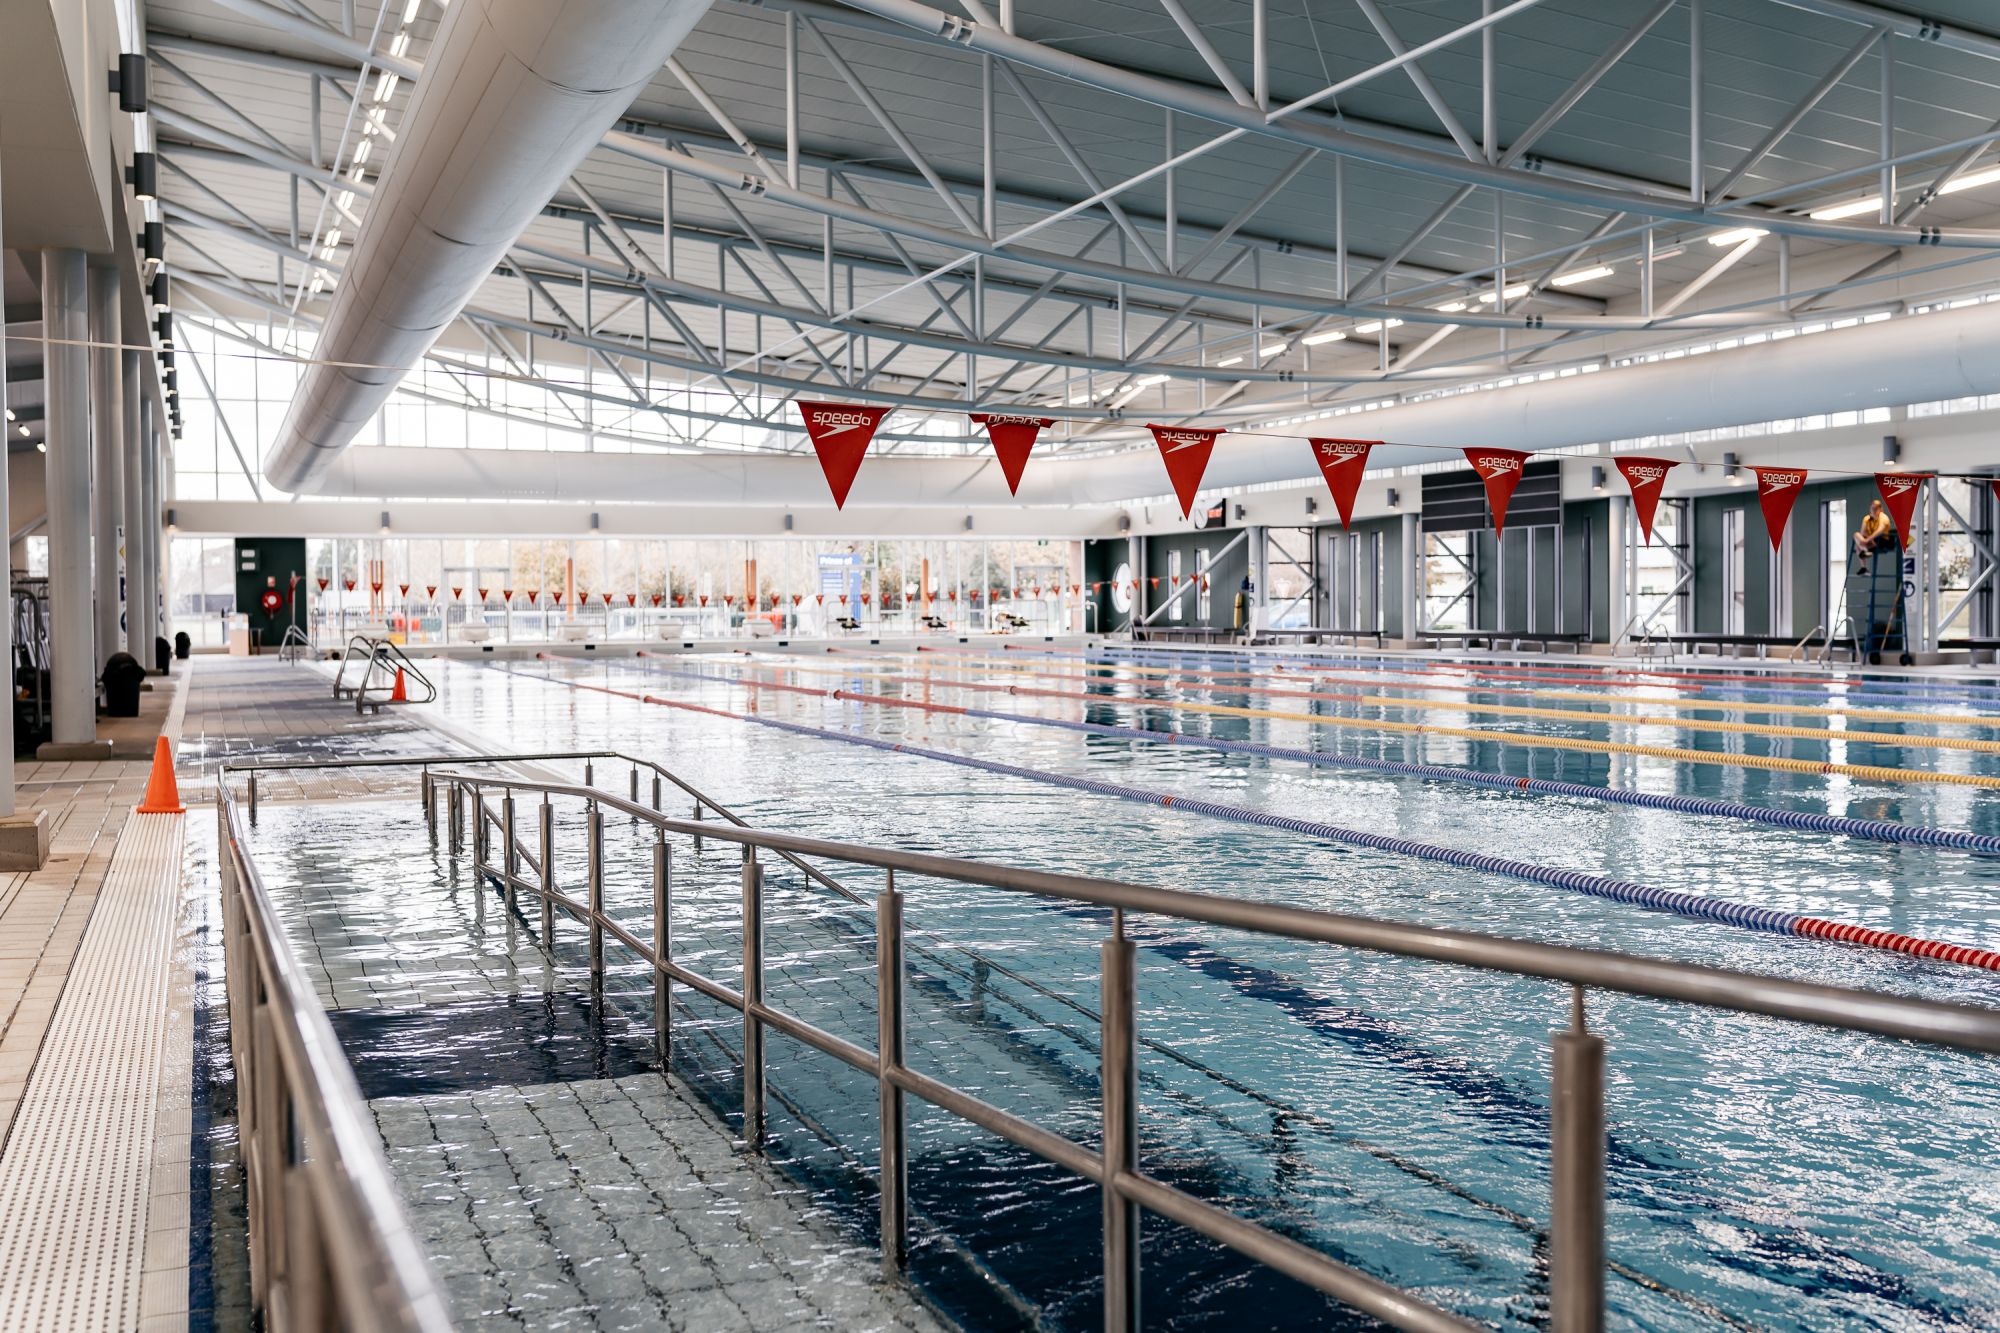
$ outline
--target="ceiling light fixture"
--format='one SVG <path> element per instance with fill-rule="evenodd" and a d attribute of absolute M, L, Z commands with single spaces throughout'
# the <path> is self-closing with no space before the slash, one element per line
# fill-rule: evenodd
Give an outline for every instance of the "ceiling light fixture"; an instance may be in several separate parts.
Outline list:
<path fill-rule="evenodd" d="M 117 69 L 109 72 L 109 91 L 118 94 L 120 111 L 131 114 L 142 114 L 148 110 L 146 58 L 140 54 L 120 54 Z"/>
<path fill-rule="evenodd" d="M 1271 357 L 1279 355 L 1288 350 L 1289 344 L 1284 342 L 1280 342 L 1275 344 L 1264 346 L 1259 349 L 1259 357 Z"/>
<path fill-rule="evenodd" d="M 169 293 L 167 276 L 162 272 L 158 272 L 152 278 L 149 289 L 153 311 L 157 314 L 166 312 L 169 307 Z"/>
<path fill-rule="evenodd" d="M 1386 329 L 1392 329 L 1402 326 L 1403 322 L 1399 319 L 1390 319 L 1386 321 L 1374 321 L 1357 325 L 1354 331 L 1359 334 L 1377 333 Z"/>
<path fill-rule="evenodd" d="M 1719 247 L 1734 245 L 1759 239 L 1768 234 L 1763 228 L 1744 227 L 1721 232 L 1709 236 L 1705 239 L 1710 245 Z"/>
<path fill-rule="evenodd" d="M 1166 374 L 1151 374 L 1139 378 L 1135 383 L 1135 387 L 1149 387 L 1166 383 L 1170 377 Z"/>
<path fill-rule="evenodd" d="M 1466 301 L 1452 301 L 1433 308 L 1440 313 L 1457 313 L 1465 311 L 1468 307 Z"/>
<path fill-rule="evenodd" d="M 1243 360 L 1242 355 L 1235 355 L 1221 360 L 1216 363 L 1219 367 L 1228 367 L 1240 364 Z"/>
<path fill-rule="evenodd" d="M 1809 215 L 1810 219 L 1822 221 L 1838 220 L 1879 212 L 1881 205 L 1881 197 L 1876 195 L 1814 210 Z"/>
<path fill-rule="evenodd" d="M 1610 276 L 1616 271 L 1609 265 L 1600 265 L 1562 274 L 1550 279 L 1550 286 L 1565 287 Z"/>
<path fill-rule="evenodd" d="M 1317 346 L 1322 344 L 1344 340 L 1347 336 L 1344 331 L 1336 330 L 1328 330 L 1301 338 L 1302 343 L 1307 346 Z"/>

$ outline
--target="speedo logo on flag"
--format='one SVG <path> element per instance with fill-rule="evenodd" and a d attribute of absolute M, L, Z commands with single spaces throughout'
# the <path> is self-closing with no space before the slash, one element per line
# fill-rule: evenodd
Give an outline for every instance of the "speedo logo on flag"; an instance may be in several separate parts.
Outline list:
<path fill-rule="evenodd" d="M 1899 496 L 1917 489 L 1921 483 L 1919 479 L 1912 477 L 1885 477 L 1879 482 L 1885 497 Z"/>
<path fill-rule="evenodd" d="M 1320 441 L 1318 447 L 1321 456 L 1333 464 L 1338 465 L 1367 457 L 1369 450 L 1367 445 L 1355 445 L 1342 442 Z"/>
<path fill-rule="evenodd" d="M 1518 472 L 1521 468 L 1521 461 L 1513 458 L 1487 456 L 1478 461 L 1475 466 L 1484 476 L 1491 477 L 1510 472 Z"/>
<path fill-rule="evenodd" d="M 842 507 L 877 427 L 890 410 L 886 407 L 863 406 L 800 400 L 798 406 L 837 508 Z"/>
<path fill-rule="evenodd" d="M 1767 469 L 1759 469 L 1759 477 L 1765 491 L 1775 491 L 1789 487 L 1802 485 L 1806 477 L 1806 473 L 1802 471 L 1779 471 Z"/>
<path fill-rule="evenodd" d="M 1196 447 L 1212 442 L 1213 434 L 1206 432 L 1184 432 L 1155 430 L 1162 447 L 1169 447 L 1174 450 Z"/>
<path fill-rule="evenodd" d="M 1041 427 L 1049 423 L 1047 419 L 1023 415 L 993 414 L 985 414 L 978 419 L 989 425 L 1012 425 Z"/>
<path fill-rule="evenodd" d="M 1665 467 L 1654 465 L 1632 465 L 1624 468 L 1629 484 L 1635 489 L 1642 486 L 1651 486 L 1661 484 L 1668 472 Z"/>
<path fill-rule="evenodd" d="M 861 427 L 873 426 L 877 415 L 851 411 L 819 410 L 808 413 L 808 421 L 824 434 L 835 434 Z"/>

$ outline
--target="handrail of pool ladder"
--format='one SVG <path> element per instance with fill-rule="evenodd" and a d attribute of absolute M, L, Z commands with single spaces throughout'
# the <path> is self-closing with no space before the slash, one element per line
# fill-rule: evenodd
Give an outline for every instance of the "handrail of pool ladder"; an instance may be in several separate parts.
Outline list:
<path fill-rule="evenodd" d="M 426 768 L 421 779 L 427 826 L 436 838 L 441 789 L 450 846 L 463 851 L 469 830 L 475 872 L 496 882 L 512 906 L 523 891 L 540 899 L 546 948 L 557 908 L 585 926 L 592 979 L 603 979 L 605 936 L 632 952 L 653 974 L 655 1038 L 664 1054 L 673 1042 L 670 983 L 679 983 L 743 1015 L 742 1078 L 746 1140 L 762 1146 L 766 1095 L 763 1048 L 766 1029 L 791 1037 L 877 1079 L 882 1152 L 881 1231 L 885 1267 L 900 1272 L 908 1254 L 903 1097 L 911 1094 L 1100 1185 L 1103 1195 L 1104 1327 L 1126 1333 L 1138 1327 L 1138 1217 L 1141 1207 L 1182 1224 L 1400 1329 L 1437 1330 L 1475 1326 L 1445 1310 L 1141 1172 L 1135 1132 L 1135 947 L 1124 928 L 1131 912 L 1556 981 L 1568 985 L 1567 1028 L 1553 1035 L 1550 1264 L 1552 1326 L 1560 1333 L 1600 1329 L 1603 1321 L 1605 1128 L 1603 1107 L 1605 1043 L 1586 1023 L 1586 991 L 1596 989 L 1785 1019 L 1983 1053 L 2000 1053 L 2000 1010 L 1798 982 L 1676 962 L 1330 913 L 1092 877 L 1054 873 L 673 817 L 589 784 L 518 779 L 454 768 Z M 1102 1150 L 1094 1150 L 909 1068 L 902 1062 L 903 896 L 897 876 L 920 875 L 1112 909 L 1112 928 L 1100 951 Z M 763 877 L 760 852 L 881 870 L 885 884 L 876 898 L 878 1041 L 871 1051 L 766 1002 L 763 988 Z M 740 991 L 690 969 L 671 956 L 671 837 L 732 842 L 742 847 L 743 970 Z M 650 825 L 653 918 L 649 939 L 605 913 L 603 824 L 607 812 Z M 584 897 L 557 889 L 554 801 L 579 800 L 586 813 Z M 515 836 L 516 794 L 539 798 L 537 873 L 521 874 L 525 844 Z M 488 828 L 499 830 L 501 854 L 493 858 Z"/>
<path fill-rule="evenodd" d="M 413 1232 L 373 1119 L 317 994 L 291 949 L 259 873 L 245 850 L 245 824 L 224 775 L 217 783 L 218 840 L 230 1037 L 237 1088 L 237 1115 L 245 1180 L 252 1308 L 267 1328 L 356 1328 L 401 1333 L 447 1333 L 453 1327 L 447 1303 L 423 1246 Z"/>

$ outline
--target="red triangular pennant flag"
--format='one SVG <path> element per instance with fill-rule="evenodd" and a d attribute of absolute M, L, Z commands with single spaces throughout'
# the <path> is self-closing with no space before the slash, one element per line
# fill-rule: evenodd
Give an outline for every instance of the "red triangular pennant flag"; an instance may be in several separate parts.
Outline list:
<path fill-rule="evenodd" d="M 451 590 L 454 600 L 459 600 L 462 596 L 462 586 L 458 585 L 454 585 Z"/>
<path fill-rule="evenodd" d="M 613 593 L 605 592 L 600 594 L 603 604 L 608 607 L 612 603 Z"/>
<path fill-rule="evenodd" d="M 503 588 L 502 591 L 503 602 L 510 604 L 514 591 L 510 588 Z"/>
<path fill-rule="evenodd" d="M 627 593 L 628 607 L 635 607 L 637 595 L 636 593 Z"/>
<path fill-rule="evenodd" d="M 970 413 L 972 422 L 985 425 L 1011 494 L 1018 494 L 1018 487 L 1029 455 L 1041 430 L 1055 424 L 1053 419 L 1017 415 Z"/>
<path fill-rule="evenodd" d="M 344 580 L 345 589 L 350 592 L 353 591 L 356 585 L 356 581 L 352 578 Z"/>
<path fill-rule="evenodd" d="M 663 594 L 655 593 L 650 596 L 651 603 L 655 608 L 659 607 L 662 601 Z"/>
<path fill-rule="evenodd" d="M 479 598 L 483 602 L 487 601 L 489 589 L 484 587 L 477 589 Z"/>
<path fill-rule="evenodd" d="M 410 586 L 409 584 L 400 584 L 399 587 L 401 596 L 407 599 Z"/>
<path fill-rule="evenodd" d="M 539 590 L 529 590 L 526 594 L 530 603 L 531 607 L 536 606 L 539 594 Z"/>
<path fill-rule="evenodd" d="M 327 588 L 331 579 L 322 577 L 317 579 L 319 590 L 323 593 Z"/>
<path fill-rule="evenodd" d="M 563 593 L 558 591 L 553 591 L 549 593 L 554 605 L 561 606 L 563 599 Z"/>
<path fill-rule="evenodd" d="M 1807 475 L 1806 470 L 1752 467 L 1758 482 L 1759 501 L 1774 552 L 1780 546 L 1788 520 Z"/>
<path fill-rule="evenodd" d="M 798 400 L 797 404 L 837 507 L 842 509 L 867 449 L 880 422 L 892 410 L 887 407 L 854 405 Z"/>
<path fill-rule="evenodd" d="M 370 586 L 373 593 L 379 595 L 382 591 L 384 585 L 379 582 L 372 582 Z"/>
<path fill-rule="evenodd" d="M 1173 427 L 1149 425 L 1160 451 L 1185 519 L 1191 515 L 1192 505 L 1211 455 L 1216 437 L 1225 432 L 1221 429 Z"/>
<path fill-rule="evenodd" d="M 1664 488 L 1664 480 L 1669 470 L 1678 465 L 1677 461 L 1652 458 L 1613 457 L 1613 461 L 1626 480 L 1631 492 L 1632 504 L 1647 545 L 1651 543 L 1655 513 Z"/>
<path fill-rule="evenodd" d="M 434 598 L 437 590 L 437 585 L 427 585 L 427 596 Z"/>
<path fill-rule="evenodd" d="M 1350 527 L 1353 504 L 1363 477 L 1370 451 L 1379 441 L 1364 441 L 1328 438 L 1310 438 L 1309 442 L 1337 508 L 1344 530 Z"/>
<path fill-rule="evenodd" d="M 1934 475 L 1926 473 L 1876 473 L 1875 478 L 1885 506 L 1892 517 L 1903 547 L 1907 550 L 1912 534 L 1912 523 L 1916 505 L 1921 494 L 1923 483 Z"/>
<path fill-rule="evenodd" d="M 1525 451 L 1479 447 L 1466 448 L 1462 451 L 1485 483 L 1489 506 L 1492 510 L 1496 537 L 1502 534 L 1508 503 L 1521 478 L 1523 465 L 1530 455 Z"/>

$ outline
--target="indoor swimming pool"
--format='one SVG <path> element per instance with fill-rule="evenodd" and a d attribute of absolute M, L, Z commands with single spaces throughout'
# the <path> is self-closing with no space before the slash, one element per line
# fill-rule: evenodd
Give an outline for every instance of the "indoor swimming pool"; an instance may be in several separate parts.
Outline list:
<path fill-rule="evenodd" d="M 494 751 L 606 748 L 660 762 L 760 828 L 1991 1006 L 2000 977 L 1984 968 L 1733 923 L 1698 903 L 1764 909 L 1973 948 L 1994 942 L 1999 859 L 1958 849 L 1594 799 L 1520 784 L 1554 781 L 2000 838 L 2000 689 L 1889 677 L 1841 691 L 1741 672 L 1614 676 L 1561 664 L 1466 673 L 1352 656 L 1286 663 L 1125 650 L 1113 672 L 1068 653 L 988 650 L 912 655 L 729 656 L 437 665 L 442 700 L 429 711 L 460 743 Z M 1566 988 L 1544 982 L 1140 917 L 1141 1157 L 1147 1171 L 1484 1324 L 1546 1324 L 1549 1035 L 1568 1021 Z M 1768 1019 L 1592 993 L 1590 1023 L 1608 1041 L 1608 1310 L 1617 1328 L 1975 1329 L 2000 1323 L 2000 1222 L 1984 1199 L 1984 1166 L 2000 1148 L 2000 1095 L 1976 1058 Z M 612 946 L 604 1007 L 591 1002 L 579 928 L 559 923 L 551 958 L 532 907 L 510 914 L 408 799 L 266 806 L 253 849 L 329 1007 L 432 1244 L 484 1256 L 440 1269 L 506 1323 L 541 1277 L 576 1324 L 614 1327 L 559 1226 L 496 1244 L 481 1215 L 536 1217 L 556 1175 L 495 1177 L 476 1152 L 508 1138 L 451 1135 L 572 1087 L 587 1101 L 656 1069 L 648 979 Z M 910 1065 L 1085 1144 L 1098 1135 L 1096 1019 L 1101 910 L 907 876 Z M 969 1328 L 1094 1328 L 1100 1279 L 1096 1188 L 914 1100 L 909 1114 L 914 1276 L 943 1311 Z M 771 1037 L 772 1154 L 835 1233 L 873 1244 L 876 1086 L 827 1056 Z M 873 873 L 840 870 L 850 902 L 777 865 L 767 873 L 770 1000 L 855 1043 L 873 1044 Z M 1190 1329 L 1369 1326 L 1312 1292 L 1149 1215 L 1143 1272 L 1149 1326 Z M 734 986 L 740 976 L 738 850 L 680 840 L 672 847 L 675 956 Z M 731 1124 L 740 1118 L 735 1014 L 677 987 L 673 1066 Z M 651 931 L 650 831 L 616 817 L 606 822 L 606 906 L 637 932 Z M 1686 896 L 1666 911 L 1563 886 L 1579 876 Z M 650 1196 L 586 1190 L 620 1245 Z M 1426 773 L 1308 763 L 1309 754 L 1427 768 Z M 596 783 L 623 795 L 627 766 L 598 760 Z M 1276 828 L 1209 812 L 1211 805 L 1294 822 Z"/>

